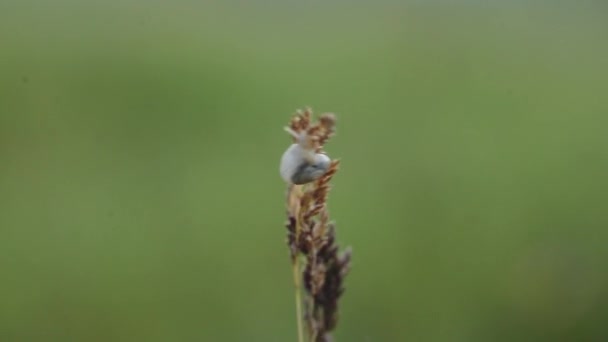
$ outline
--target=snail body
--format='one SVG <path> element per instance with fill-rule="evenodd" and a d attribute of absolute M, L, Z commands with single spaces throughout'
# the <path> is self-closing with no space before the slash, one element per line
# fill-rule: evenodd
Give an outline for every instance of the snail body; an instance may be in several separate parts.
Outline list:
<path fill-rule="evenodd" d="M 285 128 L 289 133 L 296 138 L 297 142 L 291 145 L 284 153 L 281 159 L 280 166 L 280 175 L 286 182 L 299 185 L 311 182 L 322 176 L 330 168 L 331 160 L 327 155 L 320 153 L 315 153 L 314 149 L 307 147 L 306 140 L 306 133 L 297 133 L 289 128 Z"/>

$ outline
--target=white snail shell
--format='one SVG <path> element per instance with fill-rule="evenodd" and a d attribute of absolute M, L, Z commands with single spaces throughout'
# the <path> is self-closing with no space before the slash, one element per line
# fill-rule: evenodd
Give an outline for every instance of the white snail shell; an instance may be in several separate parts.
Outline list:
<path fill-rule="evenodd" d="M 281 159 L 280 166 L 280 175 L 287 183 L 300 184 L 305 184 L 314 181 L 326 173 L 330 166 L 331 160 L 326 154 L 316 153 L 312 150 L 304 148 L 303 140 L 304 136 L 296 133 L 290 129 L 286 128 L 288 132 L 298 139 L 298 143 L 292 144 L 284 153 Z"/>

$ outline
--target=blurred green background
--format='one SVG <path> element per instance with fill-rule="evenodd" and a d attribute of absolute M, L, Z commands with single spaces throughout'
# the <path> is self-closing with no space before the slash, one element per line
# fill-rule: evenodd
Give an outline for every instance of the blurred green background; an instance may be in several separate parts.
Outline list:
<path fill-rule="evenodd" d="M 326 147 L 331 156 L 343 160 L 329 203 L 341 246 L 353 245 L 353 266 L 342 302 L 336 341 L 607 341 L 608 333 L 608 8 L 604 2 L 444 1 L 215 1 L 0 1 L 0 341 L 296 341 L 292 280 L 284 227 L 284 185 L 278 174 L 279 159 L 290 140 L 282 129 L 295 109 L 310 105 L 318 112 L 331 111 L 338 115 L 338 134 Z"/>

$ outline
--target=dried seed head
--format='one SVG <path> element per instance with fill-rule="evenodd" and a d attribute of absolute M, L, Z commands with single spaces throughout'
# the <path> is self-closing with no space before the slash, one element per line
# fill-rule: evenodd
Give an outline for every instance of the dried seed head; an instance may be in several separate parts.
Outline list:
<path fill-rule="evenodd" d="M 311 122 L 312 111 L 308 108 L 295 114 L 286 130 L 292 135 L 294 144 L 288 149 L 289 155 L 285 162 L 300 165 L 295 168 L 284 168 L 283 159 L 281 163 L 281 175 L 289 180 L 287 203 L 288 205 L 287 241 L 294 263 L 299 253 L 305 257 L 306 263 L 302 277 L 307 296 L 305 315 L 310 334 L 316 342 L 331 341 L 330 331 L 334 329 L 338 320 L 338 301 L 344 291 L 343 281 L 348 272 L 351 255 L 350 248 L 339 255 L 335 234 L 335 224 L 331 222 L 327 208 L 327 200 L 330 189 L 330 181 L 339 169 L 339 160 L 331 160 L 324 153 L 323 148 L 335 132 L 336 119 L 334 114 L 328 113 L 321 115 L 318 122 Z M 309 167 L 314 156 L 324 155 L 327 162 L 326 167 L 313 176 L 300 183 L 302 179 L 297 177 L 298 173 L 312 173 Z M 308 163 L 303 166 L 297 163 Z"/>

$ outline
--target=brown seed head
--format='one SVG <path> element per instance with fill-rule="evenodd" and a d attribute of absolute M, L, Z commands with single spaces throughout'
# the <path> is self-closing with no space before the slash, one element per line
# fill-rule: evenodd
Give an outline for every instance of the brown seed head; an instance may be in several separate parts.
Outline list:
<path fill-rule="evenodd" d="M 288 221 L 286 225 L 288 232 L 287 241 L 293 261 L 300 255 L 305 256 L 306 264 L 302 275 L 304 287 L 308 296 L 305 316 L 308 323 L 309 332 L 315 342 L 331 341 L 330 331 L 335 328 L 338 318 L 338 300 L 344 292 L 343 281 L 348 272 L 351 255 L 350 248 L 340 255 L 336 239 L 335 223 L 331 222 L 327 208 L 327 199 L 331 189 L 330 182 L 339 169 L 339 160 L 333 160 L 327 172 L 314 182 L 303 185 L 293 185 L 289 187 L 287 199 L 288 210 Z M 302 136 L 307 147 L 315 149 L 316 153 L 324 153 L 323 148 L 335 132 L 336 119 L 334 114 L 328 113 L 321 115 L 318 122 L 311 122 L 312 111 L 309 107 L 304 110 L 296 112 L 289 125 L 294 132 Z"/>

